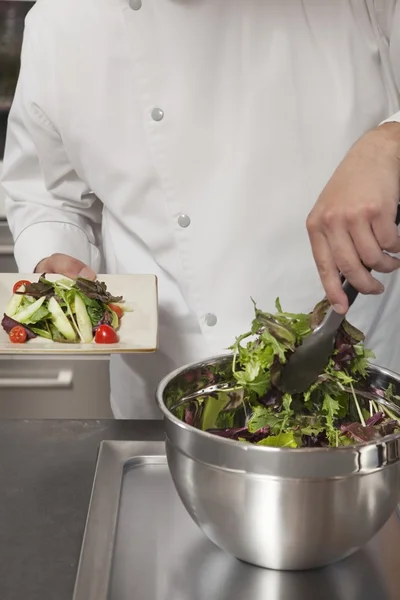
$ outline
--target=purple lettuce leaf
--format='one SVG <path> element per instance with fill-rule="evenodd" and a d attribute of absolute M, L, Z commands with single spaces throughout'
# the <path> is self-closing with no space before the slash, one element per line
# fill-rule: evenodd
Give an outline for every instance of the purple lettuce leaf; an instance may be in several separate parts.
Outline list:
<path fill-rule="evenodd" d="M 252 443 L 256 443 L 264 439 L 270 435 L 270 428 L 271 427 L 267 426 L 260 429 L 254 433 L 249 432 L 247 427 L 236 428 L 218 429 L 210 429 L 206 432 L 211 433 L 220 437 L 228 438 L 234 440 L 243 439 L 247 441 Z"/>
<path fill-rule="evenodd" d="M 44 296 L 48 298 L 55 295 L 55 292 L 53 284 L 45 279 L 46 275 L 44 273 L 37 282 L 29 283 L 24 286 L 24 291 L 17 290 L 15 293 L 19 295 L 23 295 L 32 297 L 38 299 Z"/>
<path fill-rule="evenodd" d="M 338 333 L 336 338 L 335 345 L 336 353 L 332 356 L 335 364 L 335 369 L 340 370 L 345 369 L 349 362 L 350 362 L 356 357 L 356 353 L 352 341 L 343 329 L 340 329 Z"/>
<path fill-rule="evenodd" d="M 184 422 L 189 425 L 194 426 L 195 422 L 196 410 L 191 404 L 191 406 L 185 409 L 184 418 Z"/>
<path fill-rule="evenodd" d="M 344 332 L 346 336 L 349 343 L 353 345 L 356 345 L 364 341 L 365 337 L 363 333 L 353 325 L 346 320 L 344 320 L 340 329 Z"/>
<path fill-rule="evenodd" d="M 6 333 L 9 334 L 12 329 L 17 326 L 23 327 L 27 335 L 27 340 L 32 339 L 37 337 L 35 333 L 27 327 L 16 321 L 4 314 L 1 324 Z"/>
<path fill-rule="evenodd" d="M 368 419 L 367 418 L 366 425 L 369 426 L 374 426 L 380 424 L 381 424 L 384 419 L 384 413 L 382 412 L 377 412 Z"/>
<path fill-rule="evenodd" d="M 328 310 L 330 305 L 328 300 L 325 298 L 317 304 L 311 314 L 311 329 L 313 330 L 317 328 L 322 322 Z"/>
<path fill-rule="evenodd" d="M 105 283 L 97 280 L 94 281 L 79 277 L 75 281 L 75 285 L 77 289 L 78 289 L 90 299 L 97 300 L 105 304 L 120 302 L 123 300 L 123 296 L 114 296 L 107 291 L 107 287 Z"/>
<path fill-rule="evenodd" d="M 98 328 L 98 327 L 105 324 L 106 325 L 112 326 L 112 321 L 113 319 L 111 311 L 105 310 L 103 315 L 101 319 L 98 322 L 93 329 L 94 333 Z"/>
<path fill-rule="evenodd" d="M 370 426 L 364 427 L 361 423 L 356 422 L 352 423 L 346 424 L 340 426 L 340 431 L 356 441 L 365 443 L 373 440 L 379 437 L 379 433 L 374 427 Z"/>

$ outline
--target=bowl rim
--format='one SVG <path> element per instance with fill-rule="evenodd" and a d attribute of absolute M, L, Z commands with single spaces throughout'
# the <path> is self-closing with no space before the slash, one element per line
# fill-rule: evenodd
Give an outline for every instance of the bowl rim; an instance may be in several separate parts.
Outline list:
<path fill-rule="evenodd" d="M 251 452 L 274 454 L 281 453 L 298 455 L 330 454 L 335 453 L 335 455 L 346 454 L 350 452 L 364 454 L 372 449 L 385 448 L 387 445 L 400 439 L 400 433 L 396 433 L 385 436 L 380 439 L 368 442 L 339 447 L 309 448 L 286 448 L 261 446 L 247 442 L 241 442 L 222 437 L 202 430 L 188 424 L 182 421 L 172 414 L 165 404 L 163 397 L 165 389 L 174 378 L 184 373 L 185 371 L 213 364 L 232 357 L 234 353 L 223 353 L 198 361 L 188 363 L 174 370 L 164 377 L 159 383 L 156 390 L 156 399 L 159 407 L 165 418 L 181 429 L 205 439 L 211 440 L 215 443 L 228 447 L 242 448 L 245 453 L 251 448 Z M 367 371 L 377 372 L 382 375 L 387 376 L 396 380 L 400 383 L 400 375 L 390 370 L 371 363 L 370 363 Z"/>

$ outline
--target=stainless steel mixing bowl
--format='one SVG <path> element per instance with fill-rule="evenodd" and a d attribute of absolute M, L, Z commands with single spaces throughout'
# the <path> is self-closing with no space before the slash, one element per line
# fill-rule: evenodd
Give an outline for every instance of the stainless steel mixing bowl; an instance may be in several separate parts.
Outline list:
<path fill-rule="evenodd" d="M 371 539 L 382 527 L 395 509 L 400 497 L 400 434 L 395 434 L 367 444 L 342 448 L 316 449 L 289 449 L 264 447 L 232 441 L 197 429 L 182 422 L 168 410 L 178 391 L 189 394 L 214 381 L 213 366 L 230 375 L 231 355 L 225 355 L 181 368 L 163 379 L 157 390 L 157 399 L 165 418 L 167 458 L 172 477 L 182 502 L 195 522 L 216 545 L 237 558 L 258 566 L 281 570 L 303 570 L 324 566 L 350 555 Z M 372 365 L 368 376 L 377 388 L 385 388 L 391 383 L 400 394 L 400 376 Z"/>

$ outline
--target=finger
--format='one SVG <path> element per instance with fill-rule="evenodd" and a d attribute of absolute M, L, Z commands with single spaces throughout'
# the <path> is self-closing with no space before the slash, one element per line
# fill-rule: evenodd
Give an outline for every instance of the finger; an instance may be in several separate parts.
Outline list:
<path fill-rule="evenodd" d="M 400 267 L 400 260 L 387 254 L 382 249 L 376 238 L 370 225 L 366 222 L 360 220 L 351 227 L 350 234 L 357 252 L 363 264 L 368 267 L 382 273 L 390 273 Z"/>
<path fill-rule="evenodd" d="M 342 229 L 336 229 L 331 231 L 327 238 L 328 243 L 335 263 L 339 270 L 353 286 L 360 292 L 364 294 L 378 294 L 384 291 L 382 284 L 375 279 L 368 271 L 362 263 L 349 233 Z"/>
<path fill-rule="evenodd" d="M 322 232 L 313 232 L 309 231 L 310 240 L 314 258 L 322 284 L 328 300 L 336 312 L 340 314 L 345 314 L 348 309 L 348 300 L 346 295 L 342 288 L 342 284 L 338 270 L 335 263 L 330 249 L 327 240 Z"/>
<path fill-rule="evenodd" d="M 387 252 L 396 253 L 400 253 L 400 240 L 398 227 L 394 221 L 394 220 L 388 218 L 381 214 L 379 217 L 372 221 L 372 230 L 381 248 Z"/>
<path fill-rule="evenodd" d="M 78 275 L 80 277 L 85 279 L 92 280 L 94 281 L 96 278 L 96 273 L 90 268 L 85 265 Z"/>
<path fill-rule="evenodd" d="M 38 265 L 36 270 L 39 271 L 56 274 L 60 274 L 70 278 L 83 277 L 89 279 L 95 279 L 96 275 L 93 270 L 81 261 L 65 254 L 55 254 L 44 260 Z"/>

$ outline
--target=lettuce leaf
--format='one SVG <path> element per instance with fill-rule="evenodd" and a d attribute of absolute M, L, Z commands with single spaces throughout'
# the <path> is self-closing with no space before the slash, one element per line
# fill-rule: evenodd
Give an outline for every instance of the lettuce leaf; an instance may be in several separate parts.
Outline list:
<path fill-rule="evenodd" d="M 32 339 L 36 337 L 35 333 L 32 330 L 32 329 L 16 321 L 10 317 L 4 314 L 1 324 L 6 333 L 9 334 L 12 329 L 17 326 L 23 327 L 27 335 L 27 339 Z"/>
<path fill-rule="evenodd" d="M 285 447 L 290 448 L 297 448 L 299 444 L 298 445 L 298 440 L 296 440 L 294 432 L 289 432 L 284 433 L 274 436 L 270 436 L 258 442 L 257 441 L 257 445 L 262 446 L 276 447 L 283 448 Z"/>
<path fill-rule="evenodd" d="M 80 277 L 75 280 L 75 287 L 79 290 L 89 298 L 92 299 L 97 300 L 105 304 L 120 302 L 124 298 L 121 296 L 114 296 L 107 291 L 107 287 L 104 282 L 88 280 Z"/>

